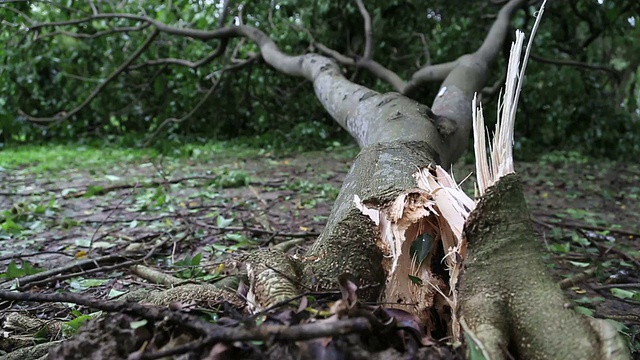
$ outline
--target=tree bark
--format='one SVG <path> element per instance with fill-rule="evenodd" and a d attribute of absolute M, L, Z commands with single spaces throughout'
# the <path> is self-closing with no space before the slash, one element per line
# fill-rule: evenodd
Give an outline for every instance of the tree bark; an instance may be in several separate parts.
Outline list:
<path fill-rule="evenodd" d="M 468 241 L 468 253 L 465 263 L 465 272 L 460 289 L 462 314 L 471 330 L 484 346 L 492 360 L 507 359 L 505 349 L 515 350 L 515 358 L 532 359 L 623 359 L 628 357 L 624 346 L 615 334 L 598 333 L 597 328 L 592 327 L 587 318 L 578 315 L 566 306 L 567 302 L 557 283 L 549 276 L 540 255 L 540 244 L 536 241 L 521 184 L 514 173 L 502 178 L 485 193 L 468 219 L 466 226 L 466 237 Z"/>
<path fill-rule="evenodd" d="M 392 78 L 396 89 L 403 94 L 410 93 L 426 81 L 445 78 L 431 109 L 398 93 L 381 94 L 347 80 L 334 60 L 315 54 L 292 56 L 282 53 L 271 39 L 258 29 L 242 25 L 207 31 L 172 27 L 145 16 L 126 14 L 96 14 L 87 18 L 63 23 L 69 25 L 105 18 L 123 18 L 148 23 L 155 29 L 142 47 L 127 62 L 132 63 L 160 32 L 202 40 L 221 39 L 223 45 L 231 37 L 246 37 L 257 44 L 266 63 L 284 74 L 302 77 L 312 82 L 316 96 L 326 110 L 358 143 L 361 149 L 346 178 L 325 229 L 303 258 L 294 258 L 276 250 L 250 254 L 247 264 L 250 287 L 247 299 L 254 310 L 260 310 L 295 296 L 305 288 L 336 288 L 338 276 L 347 272 L 360 281 L 362 299 L 407 304 L 403 292 L 385 292 L 392 266 L 389 257 L 393 250 L 385 240 L 383 217 L 401 196 L 405 196 L 408 202 L 422 196 L 415 173 L 436 163 L 448 169 L 466 150 L 472 120 L 472 98 L 485 86 L 490 68 L 501 51 L 513 15 L 527 0 L 511 0 L 504 5 L 479 49 L 450 63 L 428 66 L 420 70 L 406 84 L 379 67 L 370 66 L 369 70 L 385 79 Z M 562 294 L 545 272 L 535 245 L 523 197 L 516 180 L 505 178 L 481 200 L 466 230 L 470 243 L 464 282 L 460 288 L 461 308 L 466 324 L 492 358 L 503 359 L 508 349 L 525 359 L 623 359 L 629 357 L 619 345 L 619 338 L 607 328 L 588 323 L 578 315 L 565 309 Z M 422 311 L 433 304 L 436 291 L 425 286 L 423 303 L 416 306 Z M 401 245 L 404 253 L 419 233 L 408 224 L 406 241 Z M 393 281 L 409 282 L 408 269 L 402 267 Z M 67 117 L 29 118 L 33 121 L 57 121 Z M 32 30 L 44 25 L 34 24 Z M 109 79 L 123 71 L 117 70 Z"/>

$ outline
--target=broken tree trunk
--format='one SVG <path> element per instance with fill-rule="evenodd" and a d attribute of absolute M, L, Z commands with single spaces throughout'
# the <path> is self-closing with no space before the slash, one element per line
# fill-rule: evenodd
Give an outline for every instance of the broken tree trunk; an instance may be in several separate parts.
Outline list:
<path fill-rule="evenodd" d="M 515 175 L 502 176 L 514 172 L 511 161 L 512 127 L 502 144 L 498 158 L 507 158 L 509 165 L 498 164 L 499 171 L 478 171 L 496 176 L 490 181 L 482 180 L 482 197 L 477 208 L 454 192 L 459 191 L 455 182 L 437 163 L 449 167 L 463 151 L 470 126 L 472 96 L 486 82 L 486 70 L 493 57 L 486 57 L 488 40 L 479 51 L 460 59 L 443 84 L 432 108 L 440 115 L 434 118 L 425 107 L 398 94 L 380 94 L 358 87 L 353 91 L 337 91 L 325 96 L 321 90 L 325 82 L 314 79 L 316 93 L 337 121 L 354 136 L 362 148 L 346 178 L 325 229 L 304 258 L 296 259 L 272 252 L 256 256 L 247 264 L 251 286 L 249 297 L 256 308 L 263 308 L 294 296 L 304 288 L 335 288 L 338 276 L 346 272 L 354 275 L 367 290 L 361 296 L 410 311 L 430 325 L 435 310 L 437 322 L 447 324 L 447 331 L 456 339 L 460 339 L 462 326 L 488 359 L 505 359 L 513 355 L 525 359 L 627 359 L 628 354 L 615 330 L 603 323 L 592 323 L 566 308 L 563 293 L 546 272 L 534 239 L 530 220 L 523 194 Z M 435 240 L 427 256 L 419 259 L 411 251 L 412 243 L 426 234 Z M 481 164 L 487 165 L 483 140 L 476 148 L 476 157 Z M 512 95 L 508 101 L 509 114 L 514 117 L 518 99 Z M 506 87 L 513 92 L 516 77 L 514 72 Z M 464 281 L 459 285 L 463 260 L 465 266 Z M 485 132 L 483 126 L 476 126 L 476 134 Z M 340 81 L 344 79 L 337 73 L 329 73 Z M 462 223 L 466 226 L 463 239 Z"/>

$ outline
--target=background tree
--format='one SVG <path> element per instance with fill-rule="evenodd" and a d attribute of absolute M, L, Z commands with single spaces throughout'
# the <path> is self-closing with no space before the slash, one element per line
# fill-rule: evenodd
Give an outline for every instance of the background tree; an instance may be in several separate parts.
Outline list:
<path fill-rule="evenodd" d="M 190 113 L 205 96 L 223 68 L 258 51 L 253 43 L 232 38 L 224 54 L 214 60 L 217 43 L 162 34 L 123 75 L 115 78 L 87 107 L 70 121 L 43 128 L 30 126 L 18 110 L 33 116 L 50 116 L 73 108 L 82 100 L 143 42 L 148 26 L 123 19 L 103 19 L 69 26 L 41 28 L 27 33 L 32 22 L 67 21 L 99 12 L 143 13 L 167 24 L 207 30 L 219 26 L 221 5 L 207 2 L 144 2 L 144 8 L 129 2 L 84 2 L 65 7 L 61 2 L 31 3 L 24 1 L 2 5 L 2 41 L 7 45 L 0 53 L 0 95 L 0 125 L 3 143 L 99 136 L 127 135 L 132 143 L 144 143 L 166 118 L 180 118 Z M 550 4 L 549 22 L 541 29 L 532 56 L 527 95 L 521 103 L 517 134 L 518 157 L 532 158 L 541 149 L 580 150 L 588 154 L 632 158 L 638 155 L 638 62 L 638 5 L 636 1 L 603 1 L 574 0 Z M 162 138 L 177 139 L 184 136 L 203 139 L 261 135 L 256 140 L 275 147 L 293 143 L 317 146 L 344 135 L 322 109 L 300 79 L 282 76 L 269 67 L 252 62 L 226 75 L 205 102 L 184 122 L 165 125 Z M 423 65 L 453 61 L 464 52 L 479 46 L 483 34 L 498 8 L 487 1 L 468 6 L 467 2 L 434 0 L 428 3 L 405 1 L 368 1 L 374 38 L 371 51 L 376 61 L 405 79 Z M 292 54 L 323 50 L 319 43 L 352 59 L 361 58 L 364 44 L 364 23 L 355 2 L 349 0 L 317 2 L 291 1 L 232 4 L 228 10 L 228 21 L 240 21 L 266 30 L 285 52 Z M 362 67 L 345 64 L 346 77 L 381 92 L 395 89 Z M 512 24 L 523 29 L 531 24 L 532 11 L 517 13 Z M 420 87 L 411 97 L 420 100 L 434 98 L 436 87 Z M 164 62 L 143 66 L 145 62 L 163 58 L 185 59 L 193 63 Z M 502 72 L 500 67 L 492 68 L 490 84 L 499 83 Z"/>

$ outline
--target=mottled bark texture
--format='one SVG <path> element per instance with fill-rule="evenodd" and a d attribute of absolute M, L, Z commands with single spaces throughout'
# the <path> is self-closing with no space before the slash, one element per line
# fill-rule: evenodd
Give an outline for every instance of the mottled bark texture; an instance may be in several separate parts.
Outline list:
<path fill-rule="evenodd" d="M 548 274 L 540 255 L 540 244 L 536 241 L 521 184 L 514 173 L 502 178 L 484 194 L 466 223 L 465 232 L 468 254 L 464 264 L 465 270 L 460 289 L 462 316 L 475 336 L 483 345 L 492 360 L 507 359 L 507 348 L 518 359 L 626 359 L 629 355 L 615 332 L 596 331 L 587 318 L 576 314 L 573 310 L 567 307 L 567 302 L 560 288 Z"/>

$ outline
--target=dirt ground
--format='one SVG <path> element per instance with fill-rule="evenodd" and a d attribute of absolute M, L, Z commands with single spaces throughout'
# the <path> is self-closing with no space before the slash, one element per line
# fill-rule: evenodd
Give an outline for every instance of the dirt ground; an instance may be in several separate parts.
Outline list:
<path fill-rule="evenodd" d="M 133 290 L 159 288 L 124 267 L 90 270 L 111 265 L 106 256 L 121 254 L 136 248 L 145 249 L 163 239 L 165 245 L 143 261 L 147 265 L 177 277 L 194 281 L 209 281 L 235 272 L 224 265 L 228 259 L 241 256 L 246 250 L 272 246 L 291 239 L 306 239 L 292 251 L 303 251 L 322 229 L 355 152 L 355 148 L 341 148 L 331 152 L 316 152 L 277 157 L 269 153 L 246 156 L 231 155 L 174 159 L 148 158 L 106 162 L 98 166 L 77 166 L 51 171 L 33 171 L 36 164 L 0 170 L 0 211 L 4 213 L 0 237 L 0 268 L 4 277 L 0 282 L 5 289 L 16 285 L 15 278 L 21 279 L 18 285 L 23 291 L 49 293 L 62 290 L 108 300 Z M 611 319 L 629 337 L 638 359 L 640 320 L 640 165 L 557 156 L 548 157 L 537 163 L 516 163 L 516 170 L 521 176 L 545 260 L 558 281 L 584 273 L 588 275 L 565 287 L 573 306 L 584 315 Z M 48 306 L 3 301 L 0 305 L 3 317 L 12 312 L 29 313 L 41 319 L 59 319 L 70 321 L 86 311 L 77 307 L 60 305 Z M 458 164 L 454 172 L 459 181 L 473 171 L 471 165 Z M 80 268 L 69 267 L 77 262 L 87 262 L 98 258 L 105 262 Z M 462 184 L 466 192 L 473 194 L 473 176 Z M 5 328 L 5 338 L 17 336 L 17 330 Z"/>

